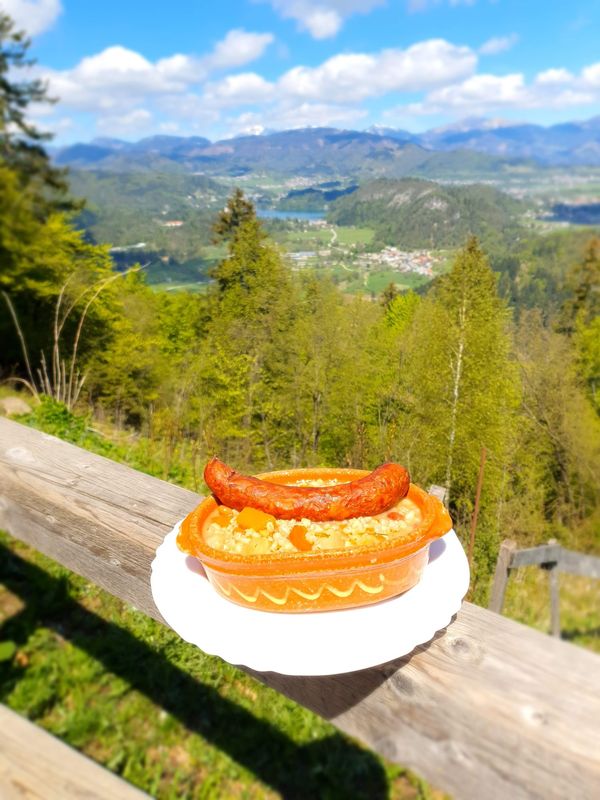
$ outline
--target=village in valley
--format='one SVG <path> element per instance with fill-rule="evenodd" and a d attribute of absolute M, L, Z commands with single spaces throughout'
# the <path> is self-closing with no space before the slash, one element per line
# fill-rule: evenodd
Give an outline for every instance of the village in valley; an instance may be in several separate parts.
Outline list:
<path fill-rule="evenodd" d="M 350 293 L 380 293 L 389 283 L 394 283 L 398 289 L 403 290 L 423 285 L 445 270 L 449 254 L 447 251 L 423 249 L 410 250 L 397 246 L 382 246 L 373 241 L 374 231 L 368 228 L 335 226 L 324 219 L 286 220 L 286 225 L 274 231 L 274 235 L 281 243 L 287 252 L 291 269 L 298 271 L 308 269 L 316 269 L 328 274 L 341 288 Z"/>

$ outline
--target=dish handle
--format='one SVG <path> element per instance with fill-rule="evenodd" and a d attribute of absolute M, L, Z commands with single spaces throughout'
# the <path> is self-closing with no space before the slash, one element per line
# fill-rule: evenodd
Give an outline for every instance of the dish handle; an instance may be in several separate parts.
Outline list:
<path fill-rule="evenodd" d="M 433 540 L 442 536 L 449 532 L 452 528 L 452 520 L 446 508 L 440 500 L 436 497 L 430 496 L 434 504 L 434 517 L 428 533 L 428 538 Z"/>

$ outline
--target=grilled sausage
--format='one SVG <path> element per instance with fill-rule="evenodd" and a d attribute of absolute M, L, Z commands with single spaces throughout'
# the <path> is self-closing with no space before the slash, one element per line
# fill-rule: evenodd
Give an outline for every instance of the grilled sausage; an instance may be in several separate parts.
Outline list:
<path fill-rule="evenodd" d="M 343 520 L 355 517 L 376 515 L 390 508 L 406 495 L 409 488 L 410 478 L 406 468 L 394 463 L 387 463 L 380 466 L 367 476 L 345 483 L 321 487 L 283 485 L 240 474 L 215 457 L 206 466 L 204 476 L 206 483 L 221 503 L 233 509 L 240 510 L 248 506 L 259 509 L 281 519 L 307 519 L 315 521 Z"/>

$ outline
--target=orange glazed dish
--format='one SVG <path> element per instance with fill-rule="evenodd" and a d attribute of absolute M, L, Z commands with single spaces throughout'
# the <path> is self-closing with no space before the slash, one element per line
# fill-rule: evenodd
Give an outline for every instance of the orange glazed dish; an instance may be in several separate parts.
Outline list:
<path fill-rule="evenodd" d="M 219 594 L 238 604 L 256 609 L 279 612 L 325 611 L 367 605 L 395 596 L 411 588 L 418 582 L 427 563 L 430 542 L 448 532 L 452 525 L 449 515 L 439 500 L 407 481 L 403 497 L 384 510 L 369 515 L 338 519 L 283 518 L 237 502 L 233 508 L 209 495 L 183 522 L 176 541 L 180 550 L 199 559 L 211 584 Z M 360 479 L 368 480 L 369 471 L 354 469 L 312 468 L 265 473 L 257 477 L 263 481 L 283 487 L 329 487 L 338 491 Z"/>

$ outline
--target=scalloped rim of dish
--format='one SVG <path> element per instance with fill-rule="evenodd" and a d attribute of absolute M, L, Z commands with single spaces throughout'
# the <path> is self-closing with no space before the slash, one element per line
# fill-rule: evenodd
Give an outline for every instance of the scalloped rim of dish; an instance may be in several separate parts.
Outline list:
<path fill-rule="evenodd" d="M 373 661 L 368 655 L 353 660 L 349 668 L 337 662 L 334 669 L 318 661 L 313 665 L 304 665 L 301 670 L 286 663 L 286 658 L 278 660 L 255 651 L 248 654 L 241 653 L 235 637 L 223 639 L 216 647 L 197 642 L 199 635 L 190 632 L 188 624 L 180 624 L 161 601 L 161 588 L 158 583 L 157 575 L 160 562 L 163 557 L 170 560 L 177 555 L 183 569 L 187 558 L 195 558 L 185 554 L 177 548 L 176 539 L 182 520 L 164 537 L 151 564 L 151 590 L 157 607 L 168 625 L 185 641 L 196 646 L 209 655 L 221 657 L 227 662 L 262 672 L 276 672 L 289 675 L 316 676 L 339 674 L 358 671 L 383 664 L 411 653 L 417 647 L 431 641 L 437 632 L 445 628 L 460 609 L 464 598 L 468 590 L 470 577 L 467 558 L 453 529 L 439 539 L 447 541 L 457 554 L 453 556 L 461 561 L 460 590 L 456 590 L 454 599 L 448 601 L 443 611 L 439 610 L 439 616 L 407 638 L 397 652 L 387 653 L 385 659 Z M 367 611 L 369 615 L 376 614 L 378 607 L 394 603 L 411 595 L 423 584 L 423 578 L 416 586 L 399 596 L 363 607 L 314 612 L 310 614 L 291 614 L 264 611 L 237 605 L 219 596 L 206 577 L 194 573 L 194 579 L 205 581 L 213 602 L 226 604 L 231 607 L 233 616 L 239 616 L 241 621 L 250 619 L 247 615 L 274 617 L 279 620 L 284 619 L 293 627 L 295 619 L 313 619 L 324 616 L 334 618 L 341 614 L 357 617 Z M 424 571 L 431 567 L 429 562 Z"/>

